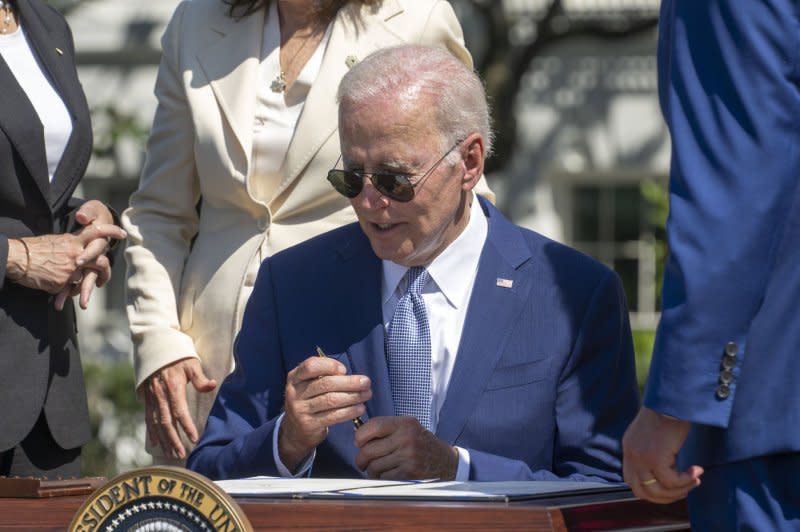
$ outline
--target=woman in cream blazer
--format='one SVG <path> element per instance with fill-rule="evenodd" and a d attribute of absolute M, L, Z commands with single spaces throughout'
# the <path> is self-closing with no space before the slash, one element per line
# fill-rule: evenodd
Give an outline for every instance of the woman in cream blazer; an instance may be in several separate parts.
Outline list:
<path fill-rule="evenodd" d="M 232 345 L 261 260 L 308 238 L 356 220 L 348 202 L 330 186 L 324 177 L 340 156 L 335 95 L 340 79 L 354 62 L 381 47 L 411 43 L 443 46 L 471 66 L 459 24 L 449 3 L 443 0 L 388 0 L 369 2 L 345 2 L 330 24 L 329 38 L 316 79 L 308 93 L 280 172 L 282 180 L 269 194 L 252 174 L 253 128 L 261 46 L 267 9 L 262 8 L 243 18 L 232 18 L 223 0 L 196 0 L 179 4 L 162 40 L 163 54 L 155 90 L 159 102 L 149 142 L 141 182 L 122 218 L 130 239 L 126 254 L 128 264 L 127 307 L 132 334 L 137 388 L 145 400 L 150 450 L 156 456 L 183 460 L 203 426 L 215 396 L 215 386 L 233 369 Z M 484 195 L 492 196 L 483 182 Z"/>

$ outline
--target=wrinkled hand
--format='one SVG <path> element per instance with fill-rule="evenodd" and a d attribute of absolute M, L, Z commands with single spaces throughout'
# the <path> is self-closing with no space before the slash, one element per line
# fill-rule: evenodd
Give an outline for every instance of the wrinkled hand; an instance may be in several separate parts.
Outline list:
<path fill-rule="evenodd" d="M 699 485 L 703 469 L 695 465 L 682 473 L 675 469 L 676 457 L 686 438 L 692 423 L 665 416 L 643 406 L 627 430 L 622 440 L 624 453 L 623 462 L 624 479 L 637 497 L 658 503 L 666 504 L 686 497 L 689 491 Z"/>
<path fill-rule="evenodd" d="M 67 298 L 80 294 L 79 303 L 82 309 L 86 309 L 94 287 L 102 287 L 108 282 L 111 276 L 111 266 L 106 254 L 109 247 L 109 238 L 124 239 L 126 235 L 122 229 L 118 228 L 118 233 L 107 237 L 95 238 L 86 243 L 85 247 L 81 254 L 77 257 L 76 262 L 80 267 L 71 276 L 68 283 L 57 295 L 54 302 L 56 310 L 62 310 Z M 75 234 L 79 235 L 86 231 L 87 227 L 93 225 L 113 226 L 113 216 L 105 204 L 96 200 L 89 200 L 80 207 L 75 216 L 77 222 L 84 227 Z"/>
<path fill-rule="evenodd" d="M 355 444 L 361 450 L 356 458 L 356 465 L 367 472 L 370 478 L 395 480 L 428 479 L 454 480 L 456 475 L 458 466 L 458 451 L 422 427 L 416 418 L 408 416 L 401 417 L 378 417 L 369 419 L 364 425 L 355 432 Z"/>
<path fill-rule="evenodd" d="M 196 444 L 198 432 L 189 412 L 186 397 L 187 384 L 191 382 L 198 392 L 206 393 L 215 389 L 217 385 L 216 381 L 207 378 L 198 359 L 191 357 L 179 360 L 158 370 L 145 380 L 139 388 L 139 393 L 145 403 L 145 415 L 148 437 L 152 445 L 160 447 L 166 456 L 183 460 L 186 456 L 186 450 L 182 443 L 178 430 L 179 425 L 190 441 Z"/>
<path fill-rule="evenodd" d="M 104 242 L 106 238 L 124 238 L 124 231 L 117 226 L 103 224 L 99 225 L 93 224 L 82 229 L 80 233 L 74 234 L 46 235 L 35 237 L 27 237 L 23 239 L 28 248 L 30 259 L 21 262 L 28 264 L 23 277 L 15 281 L 19 284 L 31 288 L 44 291 L 51 294 L 57 294 L 70 283 L 76 280 L 76 272 L 84 263 L 81 258 L 87 245 L 93 241 L 100 239 Z"/>
<path fill-rule="evenodd" d="M 314 356 L 307 359 L 288 373 L 285 394 L 284 415 L 278 438 L 278 446 L 280 459 L 289 470 L 293 470 L 326 438 L 329 426 L 343 422 L 352 423 L 352 419 L 365 413 L 364 402 L 371 398 L 371 386 L 369 378 L 362 375 L 347 375 L 345 366 L 335 359 Z"/>

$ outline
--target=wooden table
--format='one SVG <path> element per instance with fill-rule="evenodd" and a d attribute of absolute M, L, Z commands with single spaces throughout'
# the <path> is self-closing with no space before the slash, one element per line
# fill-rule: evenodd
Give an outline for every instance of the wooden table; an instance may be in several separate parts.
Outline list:
<path fill-rule="evenodd" d="M 685 504 L 681 502 L 664 506 L 639 501 L 627 492 L 574 496 L 565 496 L 539 500 L 506 503 L 488 502 L 470 503 L 330 500 L 300 500 L 241 498 L 236 499 L 256 530 L 328 531 L 343 530 L 460 530 L 532 530 L 536 531 L 647 530 L 660 531 L 689 530 Z M 85 498 L 81 495 L 43 499 L 0 498 L 0 531 L 64 531 Z"/>

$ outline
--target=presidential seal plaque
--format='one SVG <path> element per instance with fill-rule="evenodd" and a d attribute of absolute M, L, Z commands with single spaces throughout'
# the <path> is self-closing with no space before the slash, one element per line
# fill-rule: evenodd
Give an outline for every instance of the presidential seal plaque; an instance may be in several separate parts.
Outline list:
<path fill-rule="evenodd" d="M 69 532 L 115 532 L 119 531 L 132 532 L 168 531 L 180 532 L 197 531 L 252 532 L 252 527 L 243 512 L 233 499 L 219 487 L 204 476 L 186 469 L 169 466 L 158 466 L 134 470 L 117 476 L 95 491 L 84 503 L 73 518 Z"/>

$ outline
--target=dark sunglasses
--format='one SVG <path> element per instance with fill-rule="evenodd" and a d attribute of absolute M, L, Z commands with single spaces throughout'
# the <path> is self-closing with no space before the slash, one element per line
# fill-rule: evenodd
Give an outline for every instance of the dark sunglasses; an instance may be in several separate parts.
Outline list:
<path fill-rule="evenodd" d="M 421 176 L 415 183 L 410 182 L 414 174 L 404 174 L 385 172 L 364 172 L 353 170 L 332 169 L 328 173 L 327 178 L 337 192 L 348 198 L 355 198 L 362 192 L 364 184 L 364 179 L 368 178 L 379 193 L 393 200 L 400 202 L 409 202 L 415 197 L 415 188 L 421 185 L 426 179 L 442 162 L 450 153 L 464 141 L 460 140 L 453 145 L 434 163 L 432 167 Z"/>

